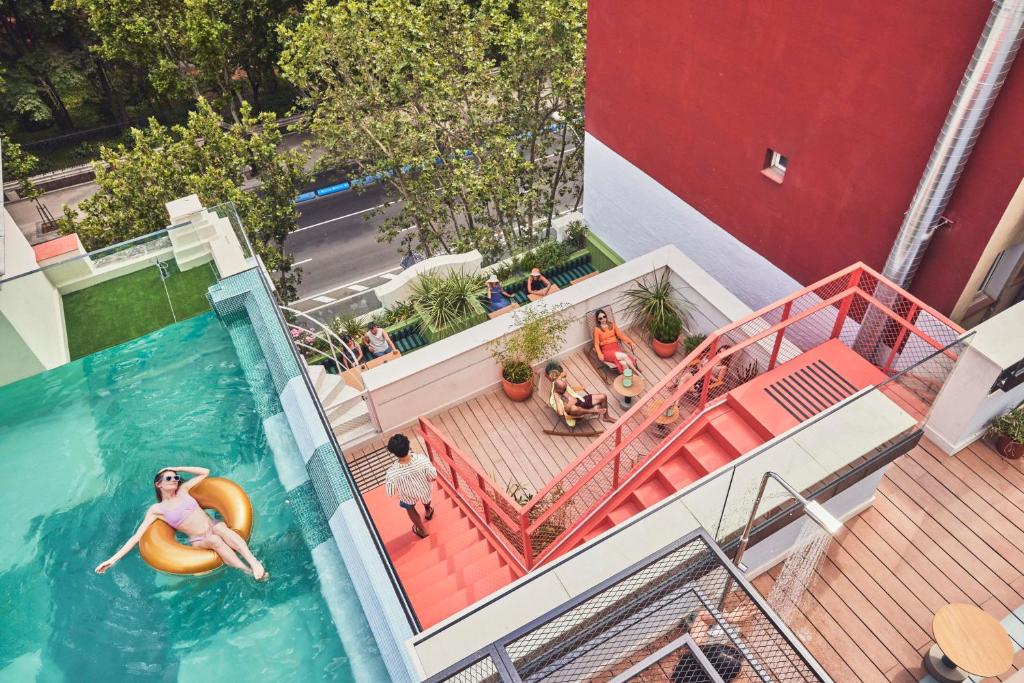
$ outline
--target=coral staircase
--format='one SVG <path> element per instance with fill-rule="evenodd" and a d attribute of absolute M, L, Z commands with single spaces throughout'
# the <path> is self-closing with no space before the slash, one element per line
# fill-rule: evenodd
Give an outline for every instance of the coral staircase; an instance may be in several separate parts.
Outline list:
<path fill-rule="evenodd" d="M 771 438 L 773 434 L 759 423 L 746 417 L 737 407 L 730 396 L 724 402 L 712 408 L 703 415 L 633 479 L 622 487 L 601 509 L 592 519 L 581 527 L 555 556 L 579 546 L 729 462 Z"/>
<path fill-rule="evenodd" d="M 430 627 L 518 578 L 523 572 L 511 564 L 495 544 L 481 532 L 443 487 L 437 486 L 434 493 L 435 517 L 427 523 L 430 534 L 425 540 L 413 535 L 407 514 L 399 506 L 396 498 L 388 498 L 381 486 L 363 495 L 389 554 L 423 628 Z"/>

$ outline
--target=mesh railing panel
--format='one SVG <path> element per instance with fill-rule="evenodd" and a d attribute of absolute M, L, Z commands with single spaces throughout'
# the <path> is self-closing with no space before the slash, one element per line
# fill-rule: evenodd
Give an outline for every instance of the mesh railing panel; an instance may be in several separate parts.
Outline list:
<path fill-rule="evenodd" d="M 696 537 L 665 555 L 615 581 L 573 607 L 504 643 L 505 651 L 522 680 L 553 682 L 622 680 L 621 675 L 657 654 L 661 670 L 688 669 L 684 651 L 665 651 L 665 647 L 688 633 L 705 654 L 710 648 L 719 664 L 727 659 L 741 671 L 737 680 L 816 681 L 820 679 L 799 651 L 741 584 L 737 584 L 717 553 L 702 537 Z"/>
<path fill-rule="evenodd" d="M 447 683 L 488 683 L 500 681 L 502 680 L 495 664 L 491 657 L 485 655 L 484 657 L 468 664 L 463 668 L 437 681 Z"/>
<path fill-rule="evenodd" d="M 958 356 L 954 347 L 935 353 L 956 341 L 963 330 L 864 267 L 850 268 L 773 306 L 715 332 L 645 394 L 624 415 L 522 508 L 485 476 L 444 436 L 431 428 L 428 441 L 444 461 L 442 476 L 508 546 L 519 554 L 526 569 L 536 566 L 564 548 L 567 540 L 584 531 L 602 507 L 610 504 L 622 483 L 641 468 L 655 463 L 664 446 L 698 424 L 701 414 L 723 400 L 725 395 L 767 372 L 834 338 L 898 381 L 892 384 L 903 390 L 898 399 L 908 411 L 922 419 Z M 694 468 L 694 480 L 709 473 Z"/>

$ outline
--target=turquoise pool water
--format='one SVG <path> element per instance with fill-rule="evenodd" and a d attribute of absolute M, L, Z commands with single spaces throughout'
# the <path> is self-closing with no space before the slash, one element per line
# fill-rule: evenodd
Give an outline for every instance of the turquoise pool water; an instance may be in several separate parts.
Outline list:
<path fill-rule="evenodd" d="M 211 312 L 0 389 L 0 520 L 0 681 L 269 681 L 353 680 L 350 664 L 321 593 L 317 573 L 296 519 L 300 514 L 279 481 L 250 390 L 227 334 Z M 205 577 L 173 577 L 151 570 L 134 551 L 102 577 L 92 570 L 132 534 L 153 497 L 150 481 L 157 468 L 178 465 L 200 465 L 238 482 L 248 491 L 257 514 L 251 546 L 273 575 L 270 583 L 260 584 L 225 568 Z"/>

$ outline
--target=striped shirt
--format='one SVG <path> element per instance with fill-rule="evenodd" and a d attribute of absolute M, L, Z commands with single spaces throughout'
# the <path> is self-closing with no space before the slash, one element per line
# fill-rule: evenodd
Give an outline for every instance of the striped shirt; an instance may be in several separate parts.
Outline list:
<path fill-rule="evenodd" d="M 426 456 L 422 454 L 413 453 L 408 463 L 397 462 L 388 469 L 385 476 L 385 485 L 387 496 L 393 496 L 397 491 L 402 502 L 409 503 L 430 503 L 432 491 L 432 481 L 437 477 L 437 471 Z"/>

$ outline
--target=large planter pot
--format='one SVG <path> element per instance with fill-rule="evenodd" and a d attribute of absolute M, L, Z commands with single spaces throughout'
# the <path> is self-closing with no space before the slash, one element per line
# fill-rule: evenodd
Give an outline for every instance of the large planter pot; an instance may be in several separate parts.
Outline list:
<path fill-rule="evenodd" d="M 675 341 L 668 343 L 662 342 L 655 338 L 652 338 L 651 344 L 654 351 L 659 357 L 665 358 L 669 358 L 675 355 L 678 349 L 680 343 L 678 337 Z"/>
<path fill-rule="evenodd" d="M 502 388 L 506 395 L 513 401 L 522 402 L 528 400 L 532 394 L 533 388 L 533 378 L 523 383 L 511 383 L 502 376 Z"/>
<path fill-rule="evenodd" d="M 1024 444 L 1017 442 L 1002 434 L 997 434 L 995 438 L 995 444 L 997 452 L 1003 457 L 1009 459 L 1018 459 L 1024 456 Z"/>

